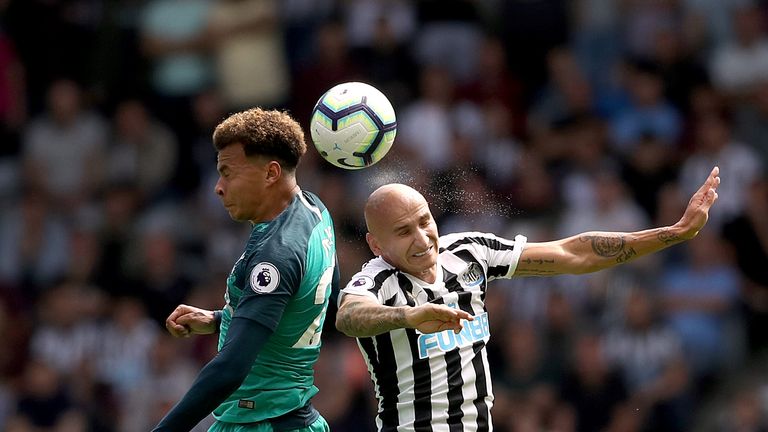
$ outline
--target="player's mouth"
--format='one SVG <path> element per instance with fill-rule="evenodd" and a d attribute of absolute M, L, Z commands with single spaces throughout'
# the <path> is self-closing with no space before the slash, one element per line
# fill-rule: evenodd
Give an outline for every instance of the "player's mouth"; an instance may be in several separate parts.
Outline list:
<path fill-rule="evenodd" d="M 434 246 L 430 244 L 427 249 L 421 252 L 413 254 L 414 257 L 422 257 L 428 254 L 432 251 L 433 247 Z"/>

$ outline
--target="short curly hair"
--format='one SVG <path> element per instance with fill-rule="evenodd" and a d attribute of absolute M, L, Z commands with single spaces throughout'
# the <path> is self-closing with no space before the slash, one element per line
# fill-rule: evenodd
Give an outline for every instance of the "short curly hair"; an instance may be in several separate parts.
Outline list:
<path fill-rule="evenodd" d="M 286 112 L 275 110 L 267 110 L 260 108 L 254 108 L 233 114 L 218 124 L 213 134 L 213 144 L 216 150 L 220 151 L 230 145 L 238 143 L 243 145 L 246 156 L 260 155 L 275 158 L 285 167 L 289 169 L 295 169 L 306 150 L 306 145 L 303 131 L 300 125 Z"/>

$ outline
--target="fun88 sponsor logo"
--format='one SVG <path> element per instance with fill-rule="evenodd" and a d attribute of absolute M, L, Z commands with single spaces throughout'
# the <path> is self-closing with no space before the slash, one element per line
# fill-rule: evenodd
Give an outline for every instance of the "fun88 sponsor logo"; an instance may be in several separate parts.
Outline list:
<path fill-rule="evenodd" d="M 489 322 L 487 313 L 483 313 L 474 317 L 474 321 L 464 321 L 461 332 L 457 334 L 452 330 L 447 330 L 442 332 L 429 334 L 421 334 L 418 339 L 419 358 L 423 359 L 429 356 L 429 352 L 437 350 L 444 352 L 450 351 L 458 347 L 463 347 L 485 339 L 490 336 Z"/>

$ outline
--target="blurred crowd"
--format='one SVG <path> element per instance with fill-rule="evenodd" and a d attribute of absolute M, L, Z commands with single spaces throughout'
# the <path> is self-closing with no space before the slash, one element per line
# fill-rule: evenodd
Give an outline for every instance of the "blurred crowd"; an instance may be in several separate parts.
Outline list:
<path fill-rule="evenodd" d="M 613 432 L 678 431 L 757 432 L 768 428 L 768 297 L 768 1 L 739 0 L 0 0 L 0 429 L 11 432 L 148 431 L 188 388 L 200 367 L 215 354 L 215 336 L 177 340 L 164 333 L 163 321 L 179 302 L 216 310 L 222 306 L 226 274 L 242 251 L 250 227 L 231 221 L 212 190 L 217 177 L 211 130 L 229 113 L 255 105 L 289 110 L 306 130 L 313 103 L 333 84 L 355 80 L 374 84 L 390 98 L 398 115 L 395 146 L 381 163 L 362 171 L 343 171 L 321 160 L 312 146 L 298 170 L 299 184 L 319 194 L 335 217 L 342 284 L 370 258 L 361 209 L 369 191 L 393 180 L 414 186 L 427 196 L 442 233 L 472 229 L 541 242 L 590 230 L 631 231 L 676 222 L 688 199 L 714 165 L 720 165 L 722 184 L 709 223 L 695 240 L 615 269 L 590 275 L 496 281 L 487 292 L 492 335 L 489 350 L 497 398 L 493 413 L 496 429 L 503 432 Z M 371 431 L 376 408 L 369 378 L 354 340 L 335 331 L 333 307 L 326 321 L 314 403 L 336 431 Z"/>

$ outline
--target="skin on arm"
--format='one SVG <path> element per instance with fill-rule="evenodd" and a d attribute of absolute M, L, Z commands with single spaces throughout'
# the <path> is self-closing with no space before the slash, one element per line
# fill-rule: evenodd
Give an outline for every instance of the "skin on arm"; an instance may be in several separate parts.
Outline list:
<path fill-rule="evenodd" d="M 183 304 L 178 306 L 169 316 L 166 320 L 166 327 L 172 336 L 177 337 L 187 337 L 193 334 L 210 334 L 216 332 L 217 328 L 217 323 L 214 315 L 214 311 L 207 310 Z"/>
<path fill-rule="evenodd" d="M 717 188 L 720 184 L 719 167 L 714 167 L 707 179 L 691 198 L 681 219 L 672 226 L 654 228 L 630 233 L 612 232 L 589 232 L 550 242 L 536 243 L 529 243 L 521 254 L 515 274 L 517 276 L 551 276 L 561 274 L 580 274 L 593 272 L 612 267 L 691 239 L 696 236 L 707 222 L 709 209 L 717 199 Z"/>
<path fill-rule="evenodd" d="M 462 318 L 469 321 L 475 320 L 469 313 L 443 305 L 430 303 L 414 307 L 407 306 L 399 307 L 384 306 L 372 299 L 361 295 L 347 294 L 343 298 L 337 314 L 336 323 L 336 328 L 351 337 L 371 337 L 401 328 L 414 328 L 423 333 L 434 333 L 452 329 L 456 334 L 462 330 L 461 322 Z"/>

